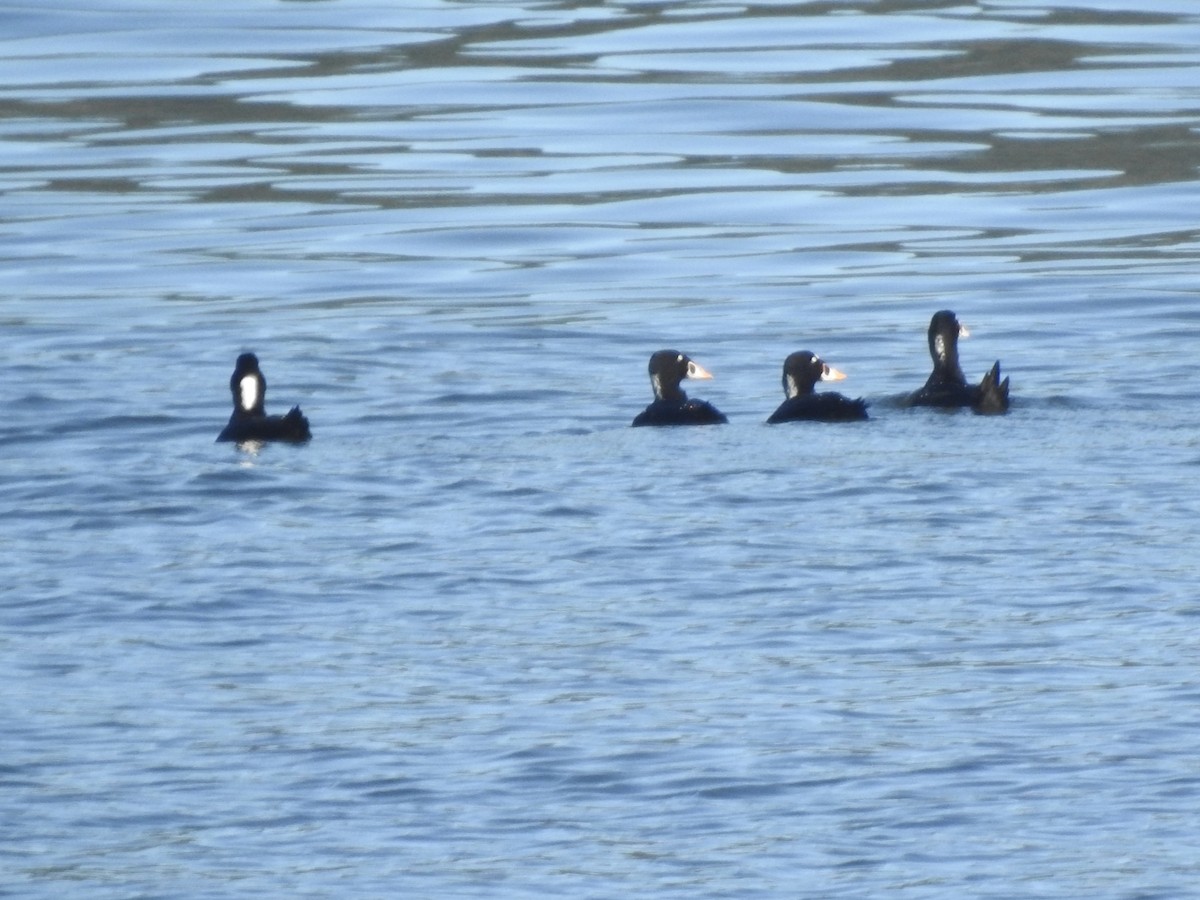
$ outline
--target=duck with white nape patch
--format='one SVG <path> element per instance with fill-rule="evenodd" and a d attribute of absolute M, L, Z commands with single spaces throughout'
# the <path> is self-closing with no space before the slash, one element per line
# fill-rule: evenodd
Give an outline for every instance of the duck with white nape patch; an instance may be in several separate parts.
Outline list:
<path fill-rule="evenodd" d="M 722 424 L 728 419 L 711 404 L 705 401 L 689 399 L 680 386 L 681 381 L 686 378 L 707 380 L 713 377 L 709 372 L 681 352 L 674 350 L 660 350 L 651 355 L 648 368 L 650 378 L 655 397 L 652 403 L 636 416 L 632 423 L 632 427 Z"/>
<path fill-rule="evenodd" d="M 1009 378 L 1000 379 L 1000 364 L 997 360 L 978 385 L 968 385 L 958 360 L 958 339 L 970 337 L 968 329 L 960 323 L 953 311 L 941 310 L 932 317 L 928 331 L 929 350 L 933 363 L 933 370 L 923 387 L 909 396 L 906 405 L 945 408 L 969 407 L 975 412 L 981 414 L 1005 413 L 1009 408 Z"/>
<path fill-rule="evenodd" d="M 860 398 L 854 400 L 834 391 L 818 393 L 814 390 L 817 381 L 837 381 L 845 379 L 846 375 L 829 365 L 810 351 L 799 351 L 789 355 L 784 362 L 782 380 L 786 399 L 767 420 L 769 425 L 790 421 L 811 421 L 834 422 L 867 420 L 867 403 Z"/>
<path fill-rule="evenodd" d="M 228 423 L 217 438 L 217 442 L 261 442 L 270 441 L 302 443 L 312 439 L 308 421 L 296 405 L 284 416 L 270 416 L 265 413 L 266 380 L 261 371 L 257 357 L 252 353 L 243 353 L 238 357 L 230 382 L 234 408 Z"/>

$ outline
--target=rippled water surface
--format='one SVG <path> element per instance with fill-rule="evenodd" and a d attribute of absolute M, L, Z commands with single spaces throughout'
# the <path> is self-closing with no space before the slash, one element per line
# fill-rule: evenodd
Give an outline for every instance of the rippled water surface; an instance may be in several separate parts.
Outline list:
<path fill-rule="evenodd" d="M 0 744 L 0 892 L 39 897 L 1186 897 L 1196 887 L 1198 475 L 1200 12 L 1191 0 L 744 3 L 77 2 L 0 6 L 0 399 L 0 669 L 4 736 Z M 902 409 L 895 400 L 927 377 L 926 323 L 938 308 L 954 308 L 974 333 L 961 349 L 971 379 L 1001 358 L 1015 401 L 1003 418 Z M 276 413 L 298 402 L 313 423 L 311 444 L 242 449 L 212 442 L 227 418 L 233 358 L 257 351 Z M 867 424 L 764 426 L 779 399 L 782 359 L 809 348 L 850 374 L 838 387 L 872 403 Z M 690 389 L 730 416 L 720 429 L 629 429 L 650 396 L 645 360 L 662 346 L 686 351 L 717 376 Z"/>

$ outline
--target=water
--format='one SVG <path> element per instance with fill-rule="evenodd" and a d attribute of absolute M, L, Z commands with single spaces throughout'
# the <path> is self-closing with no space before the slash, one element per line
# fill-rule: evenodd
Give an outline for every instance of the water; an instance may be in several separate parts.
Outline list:
<path fill-rule="evenodd" d="M 341 2 L 78 3 L 0 8 L 0 253 L 3 257 L 0 456 L 3 710 L 0 889 L 17 896 L 182 896 L 1179 897 L 1195 892 L 1196 515 L 1195 377 L 1200 16 L 1185 0 L 978 3 L 381 4 Z M 971 378 L 1000 358 L 1016 397 L 1008 417 L 984 418 L 894 407 L 928 372 L 923 330 L 937 308 L 954 308 L 974 332 L 961 351 Z M 299 402 L 313 423 L 313 443 L 249 453 L 212 442 L 228 416 L 227 380 L 237 353 L 259 352 L 274 412 Z M 784 355 L 805 347 L 849 373 L 841 389 L 872 401 L 865 425 L 768 427 Z M 692 389 L 731 417 L 722 429 L 628 429 L 649 398 L 645 359 L 660 346 L 686 350 L 717 376 Z"/>

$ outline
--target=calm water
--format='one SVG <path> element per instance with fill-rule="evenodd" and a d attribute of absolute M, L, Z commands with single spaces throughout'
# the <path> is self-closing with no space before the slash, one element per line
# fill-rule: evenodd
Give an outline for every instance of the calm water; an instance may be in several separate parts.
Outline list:
<path fill-rule="evenodd" d="M 1029 2 L 637 3 L 89 2 L 0 6 L 1 609 L 0 893 L 33 897 L 1180 897 L 1195 893 L 1200 655 L 1195 347 L 1200 336 L 1200 12 L 1192 0 Z M 973 379 L 1000 357 L 1017 400 L 1002 419 L 896 408 L 893 398 L 926 378 L 925 325 L 944 306 L 972 326 L 963 365 Z M 850 374 L 842 390 L 871 400 L 874 420 L 860 425 L 767 427 L 785 354 L 811 348 Z M 212 441 L 227 419 L 233 358 L 257 350 L 276 413 L 298 402 L 313 421 L 313 443 L 249 453 Z M 730 415 L 723 429 L 628 429 L 649 398 L 645 359 L 661 346 L 686 350 L 717 376 L 692 390 Z"/>

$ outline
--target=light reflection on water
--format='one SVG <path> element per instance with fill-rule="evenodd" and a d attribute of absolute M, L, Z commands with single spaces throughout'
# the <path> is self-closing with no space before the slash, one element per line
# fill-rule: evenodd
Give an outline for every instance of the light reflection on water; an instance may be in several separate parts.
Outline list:
<path fill-rule="evenodd" d="M 1197 15 L 1187 2 L 1083 4 L 536 6 L 434 3 L 402 9 L 358 3 L 156 4 L 5 10 L 0 85 L 5 423 L 0 427 L 6 699 L 5 887 L 47 897 L 82 883 L 95 896 L 256 891 L 457 896 L 642 893 L 717 896 L 1011 895 L 1018 884 L 1052 896 L 1185 895 L 1193 883 L 1190 624 L 1196 579 L 1192 351 L 1196 340 Z M 891 399 L 925 380 L 928 315 L 945 306 L 972 325 L 963 365 L 976 378 L 998 357 L 1014 382 L 1015 409 L 1002 420 L 898 410 Z M 805 346 L 850 373 L 842 389 L 871 401 L 874 420 L 857 429 L 768 427 L 784 355 Z M 313 444 L 243 454 L 211 443 L 227 418 L 229 368 L 245 349 L 260 353 L 276 413 L 298 402 L 313 422 Z M 663 345 L 687 350 L 717 376 L 696 390 L 731 416 L 729 427 L 660 432 L 626 427 L 647 400 L 646 356 Z"/>

